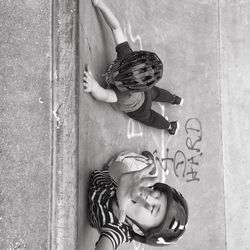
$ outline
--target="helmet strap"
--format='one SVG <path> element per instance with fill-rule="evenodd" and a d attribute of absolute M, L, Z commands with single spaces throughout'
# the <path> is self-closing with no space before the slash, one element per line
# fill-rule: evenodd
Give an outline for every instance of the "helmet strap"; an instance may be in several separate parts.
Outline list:
<path fill-rule="evenodd" d="M 126 216 L 126 218 L 128 222 L 132 228 L 134 233 L 135 233 L 143 237 L 144 237 L 144 232 L 143 232 L 141 227 L 133 220 L 128 216 Z"/>
<path fill-rule="evenodd" d="M 144 243 L 146 242 L 146 231 L 134 220 L 128 216 L 126 216 L 127 220 L 134 225 L 131 225 L 133 230 L 133 238 L 137 241 Z M 134 232 L 134 228 L 136 229 Z"/>

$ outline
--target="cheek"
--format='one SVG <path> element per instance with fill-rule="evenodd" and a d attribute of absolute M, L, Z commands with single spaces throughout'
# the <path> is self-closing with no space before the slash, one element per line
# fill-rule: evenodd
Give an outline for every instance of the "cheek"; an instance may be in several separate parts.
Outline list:
<path fill-rule="evenodd" d="M 139 220 L 143 222 L 145 219 L 149 219 L 150 215 L 150 212 L 144 208 L 139 206 L 135 209 L 134 213 L 135 212 L 136 219 L 137 217 L 138 219 Z"/>
<path fill-rule="evenodd" d="M 138 204 L 132 203 L 130 203 L 126 210 L 128 216 L 134 220 L 136 220 L 138 223 L 143 224 L 145 223 L 145 221 L 151 220 L 151 215 L 150 211 L 146 209 Z"/>
<path fill-rule="evenodd" d="M 127 206 L 126 211 L 127 215 L 133 219 L 137 219 L 136 218 L 140 213 L 139 209 L 137 204 L 131 203 Z"/>

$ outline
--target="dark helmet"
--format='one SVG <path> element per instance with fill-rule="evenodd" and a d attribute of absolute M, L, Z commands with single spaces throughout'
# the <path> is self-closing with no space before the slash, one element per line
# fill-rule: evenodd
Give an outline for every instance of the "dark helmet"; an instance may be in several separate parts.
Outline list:
<path fill-rule="evenodd" d="M 160 59 L 155 53 L 146 51 L 135 51 L 130 53 L 126 58 L 119 61 L 115 61 L 110 66 L 106 73 L 106 81 L 109 86 L 115 86 L 119 91 L 124 92 L 134 92 L 145 91 L 151 88 L 161 79 L 163 71 L 163 65 Z"/>
<path fill-rule="evenodd" d="M 139 225 L 134 221 L 133 221 L 141 230 L 144 234 L 144 236 L 139 235 L 135 233 L 133 238 L 137 241 L 150 245 L 156 246 L 160 246 L 173 243 L 179 239 L 184 233 L 187 225 L 188 219 L 188 207 L 187 203 L 182 194 L 178 192 L 173 188 L 163 183 L 156 183 L 153 187 L 154 189 L 159 191 L 163 193 L 167 196 L 167 209 L 165 217 L 160 225 L 156 227 L 152 228 L 148 230 L 145 230 Z"/>

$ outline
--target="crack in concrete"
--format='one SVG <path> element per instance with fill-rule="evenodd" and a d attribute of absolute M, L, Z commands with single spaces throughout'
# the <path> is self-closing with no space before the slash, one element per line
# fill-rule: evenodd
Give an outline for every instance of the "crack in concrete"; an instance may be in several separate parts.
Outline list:
<path fill-rule="evenodd" d="M 86 32 L 85 31 L 84 27 L 81 21 L 80 25 L 83 31 L 85 41 L 86 40 L 87 41 L 88 49 L 90 53 L 90 55 L 92 51 L 90 43 Z"/>

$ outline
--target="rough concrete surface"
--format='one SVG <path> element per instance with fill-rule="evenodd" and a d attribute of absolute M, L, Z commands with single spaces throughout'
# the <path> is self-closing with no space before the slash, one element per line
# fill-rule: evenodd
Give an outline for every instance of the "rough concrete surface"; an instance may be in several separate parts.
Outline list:
<path fill-rule="evenodd" d="M 249 81 L 250 77 L 250 1 L 221 1 L 220 15 L 221 23 L 221 30 L 220 34 L 221 46 L 221 88 L 222 110 L 222 125 L 224 165 L 225 193 L 226 215 L 227 249 L 232 250 L 236 249 L 245 250 L 250 250 L 250 232 L 249 228 L 250 218 L 250 132 L 250 118 L 249 114 L 250 102 L 250 85 Z"/>
<path fill-rule="evenodd" d="M 133 49 L 142 49 L 155 51 L 164 62 L 164 75 L 159 85 L 185 98 L 184 107 L 173 107 L 169 105 L 155 104 L 153 108 L 168 116 L 170 120 L 179 119 L 181 128 L 177 136 L 172 137 L 165 133 L 145 126 L 131 120 L 123 114 L 113 110 L 109 105 L 95 101 L 92 97 L 81 90 L 80 99 L 80 131 L 79 202 L 78 239 L 80 249 L 91 249 L 98 238 L 98 233 L 87 224 L 87 218 L 82 215 L 86 213 L 86 201 L 88 177 L 90 171 L 94 169 L 101 169 L 108 159 L 121 150 L 132 150 L 138 152 L 148 149 L 158 151 L 159 157 L 167 171 L 163 172 L 162 177 L 168 183 L 180 190 L 188 199 L 190 210 L 190 220 L 187 232 L 179 242 L 167 248 L 172 249 L 226 249 L 225 242 L 225 217 L 224 200 L 220 100 L 219 71 L 218 1 L 109 1 L 105 1 L 118 17 Z M 80 69 L 84 69 L 84 64 L 88 63 L 94 75 L 100 82 L 104 80 L 105 69 L 115 57 L 114 42 L 110 31 L 89 1 L 80 3 Z M 155 248 L 133 243 L 120 249 L 153 249 Z"/>
<path fill-rule="evenodd" d="M 78 2 L 70 0 L 65 1 L 57 0 L 53 2 L 52 27 L 52 51 L 53 55 L 52 66 L 52 104 L 53 120 L 52 139 L 53 143 L 52 166 L 51 211 L 51 221 L 50 226 L 51 242 L 50 249 L 76 249 L 77 227 L 77 202 L 78 156 L 78 93 L 77 89 L 78 83 L 78 26 Z"/>
<path fill-rule="evenodd" d="M 48 245 L 50 193 L 50 178 L 51 172 L 50 149 L 50 109 L 51 97 L 50 90 L 51 86 L 50 77 L 50 1 L 32 1 L 28 0 L 18 1 L 0 1 L 0 102 L 0 249 L 4 250 L 11 249 L 48 249 Z"/>
<path fill-rule="evenodd" d="M 186 196 L 190 209 L 190 218 L 187 232 L 178 243 L 161 249 L 221 250 L 250 249 L 249 232 L 250 179 L 249 108 L 249 74 L 250 56 L 249 39 L 250 1 L 202 0 L 159 1 L 133 0 L 105 0 L 120 20 L 132 48 L 154 50 L 164 62 L 164 75 L 159 85 L 183 97 L 185 101 L 182 107 L 173 107 L 155 103 L 153 108 L 171 119 L 179 119 L 181 128 L 177 136 L 172 137 L 160 131 L 146 127 L 113 110 L 110 106 L 96 101 L 82 90 L 79 81 L 84 66 L 87 62 L 96 78 L 103 83 L 105 70 L 115 57 L 114 42 L 110 31 L 89 0 L 81 1 L 73 0 L 33 1 L 29 0 L 15 1 L 0 1 L 0 174 L 0 249 L 49 249 L 82 250 L 93 249 L 98 236 L 97 231 L 89 226 L 86 213 L 88 176 L 92 170 L 101 168 L 115 154 L 123 150 L 141 151 L 147 149 L 157 152 L 163 167 L 160 171 L 162 180 L 174 186 Z M 148 250 L 152 248 L 134 242 L 120 249 Z"/>

